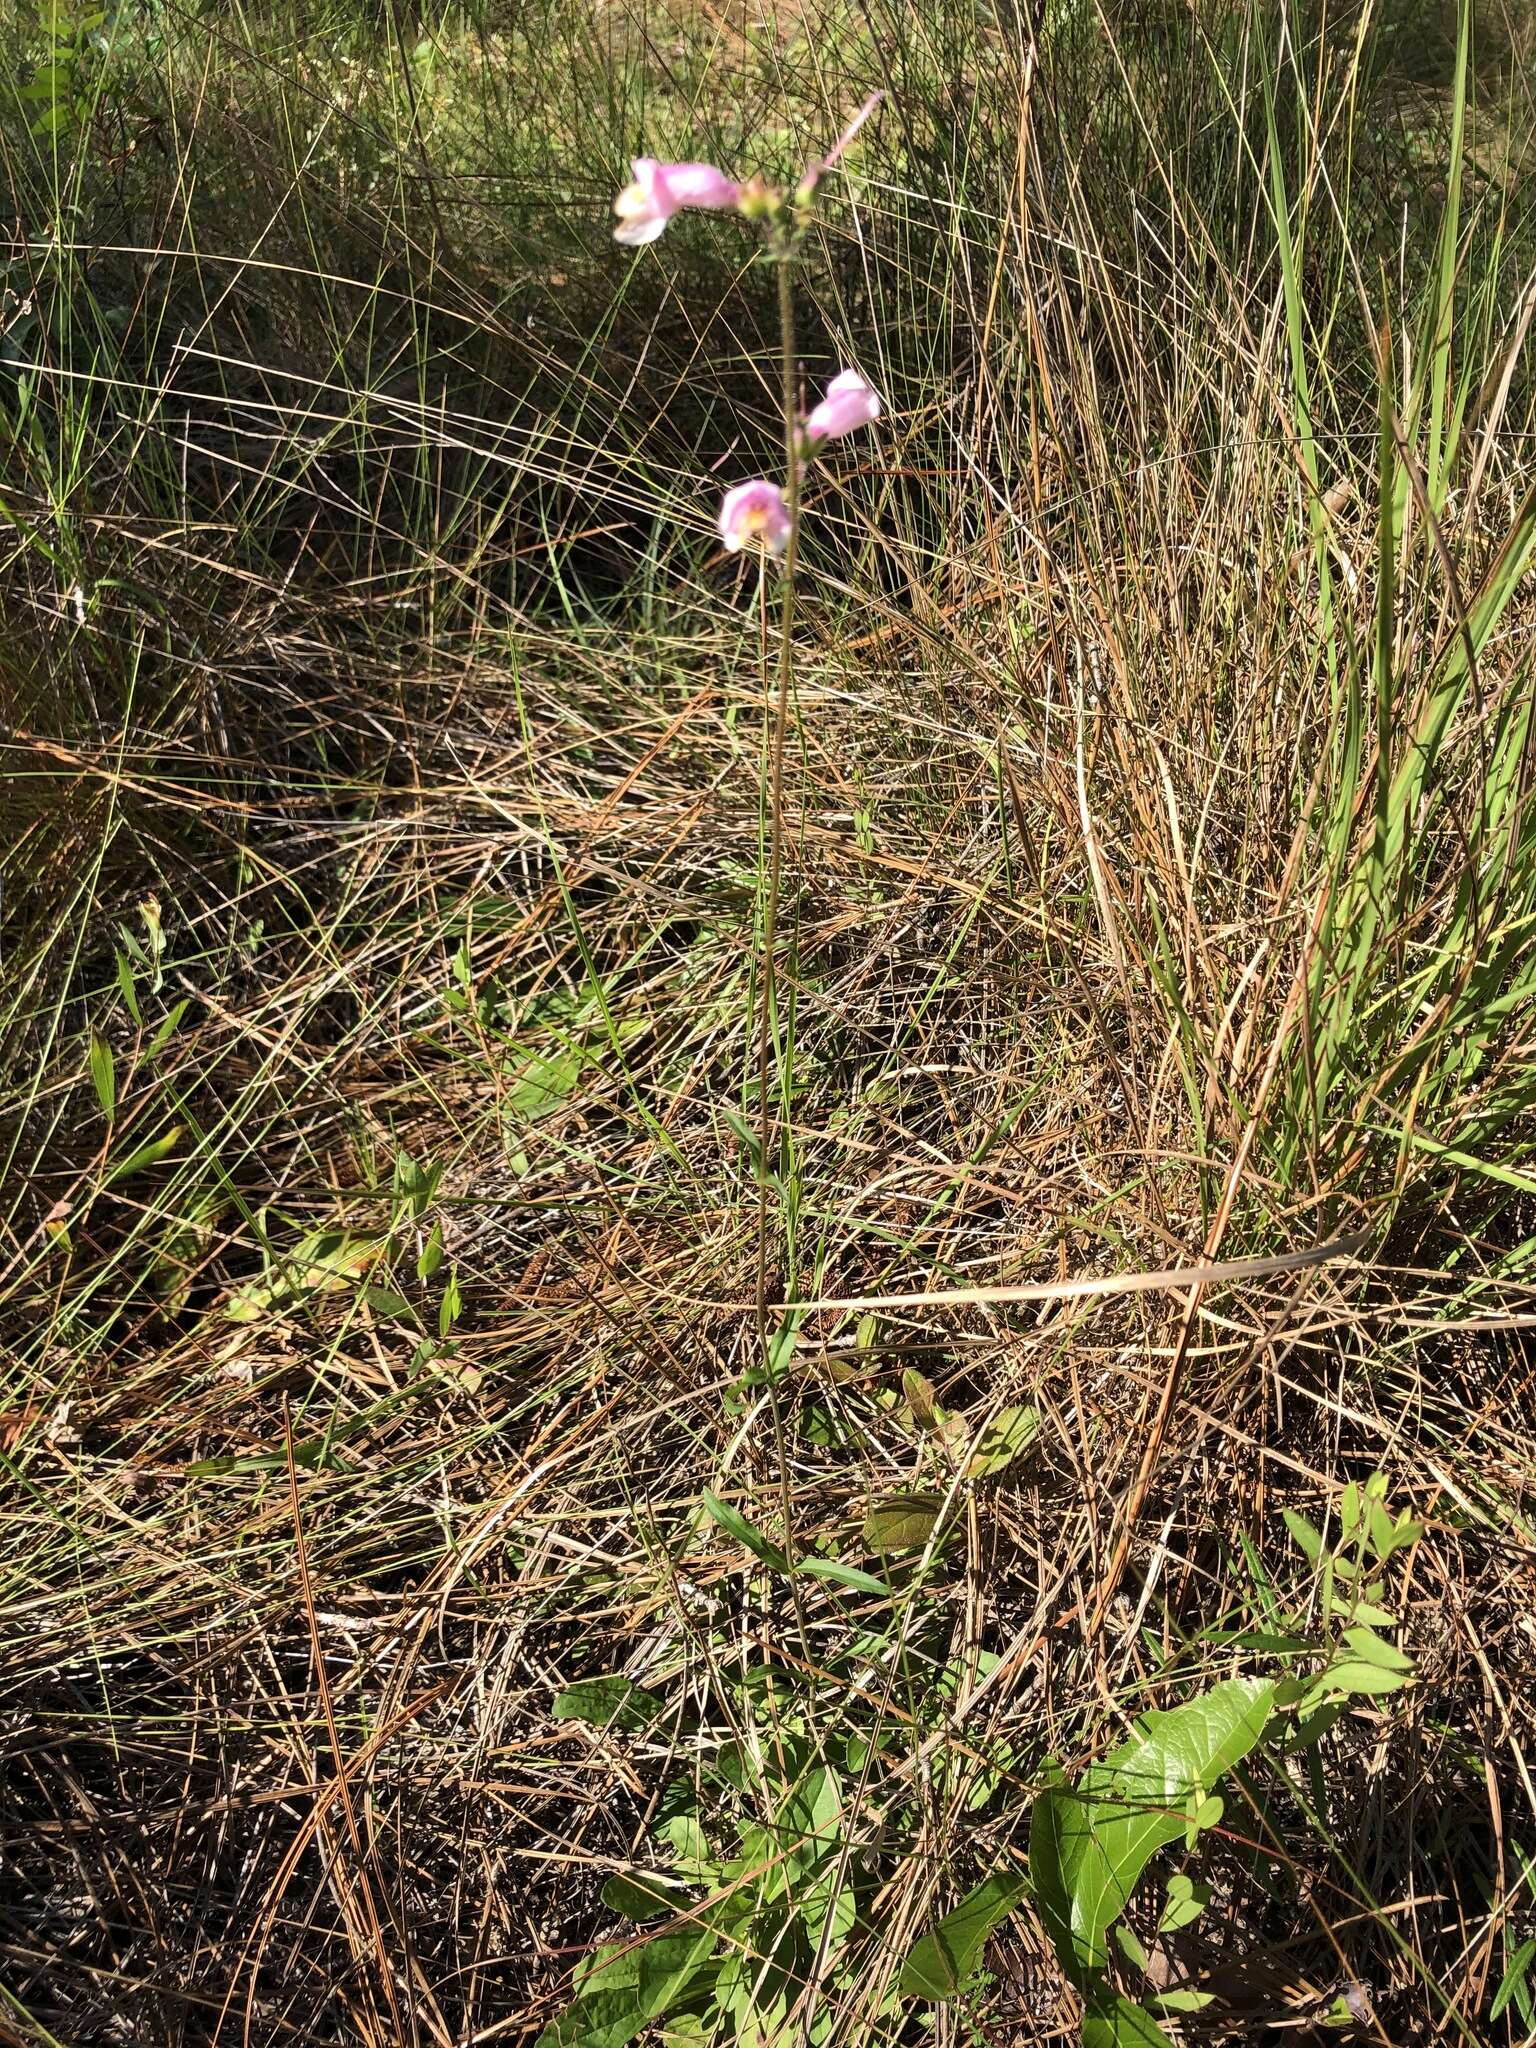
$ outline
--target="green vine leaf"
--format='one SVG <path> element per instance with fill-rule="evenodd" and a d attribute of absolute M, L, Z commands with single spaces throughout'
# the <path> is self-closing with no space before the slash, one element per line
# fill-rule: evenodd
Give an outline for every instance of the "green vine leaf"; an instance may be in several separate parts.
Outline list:
<path fill-rule="evenodd" d="M 1275 1685 L 1268 1681 L 1232 1679 L 1175 1709 L 1148 1713 L 1139 1732 L 1099 1764 L 1089 1767 L 1075 1789 L 1063 1783 L 1048 1787 L 1037 1799 L 1031 1821 L 1031 1873 L 1041 1914 L 1065 1970 L 1080 1986 L 1108 1964 L 1106 1931 L 1124 1909 L 1145 1866 L 1157 1850 L 1184 1836 L 1192 1817 L 1204 1808 L 1207 1788 L 1246 1756 L 1262 1735 L 1274 1705 Z"/>
<path fill-rule="evenodd" d="M 642 1732 L 652 1726 L 665 1711 L 665 1704 L 659 1697 L 617 1673 L 581 1680 L 557 1694 L 552 1707 L 555 1720 L 575 1720 L 600 1728 L 611 1725 L 626 1732 Z"/>
<path fill-rule="evenodd" d="M 873 1504 L 867 1512 L 863 1526 L 863 1541 L 871 1552 L 882 1556 L 896 1551 L 923 1549 L 936 1528 L 944 1509 L 944 1496 L 936 1493 L 912 1493 Z"/>
<path fill-rule="evenodd" d="M 1002 1407 L 986 1424 L 964 1466 L 965 1477 L 976 1478 L 993 1476 L 1003 1471 L 1033 1443 L 1039 1428 L 1039 1411 L 1032 1405 Z"/>
<path fill-rule="evenodd" d="M 1100 1990 L 1087 2004 L 1083 2017 L 1082 2048 L 1174 2048 L 1170 2038 L 1145 2009 L 1107 1990 Z"/>
<path fill-rule="evenodd" d="M 618 1944 L 599 1949 L 578 1982 L 573 2002 L 539 2037 L 536 2048 L 623 2048 L 650 2020 L 665 2012 L 688 1992 L 716 1946 L 714 1931 L 689 1928 L 673 1933 L 662 1933 L 640 1944 Z"/>
<path fill-rule="evenodd" d="M 956 1995 L 980 1961 L 988 1935 L 1008 1916 L 1028 1888 L 1023 1879 L 995 1875 L 987 1879 L 914 1943 L 905 1962 L 898 1985 L 899 1994 L 942 2002 Z"/>

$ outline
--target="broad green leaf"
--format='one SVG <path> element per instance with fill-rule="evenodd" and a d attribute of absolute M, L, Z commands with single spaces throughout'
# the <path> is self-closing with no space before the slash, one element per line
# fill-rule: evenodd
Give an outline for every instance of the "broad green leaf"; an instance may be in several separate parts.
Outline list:
<path fill-rule="evenodd" d="M 828 1408 L 811 1403 L 801 1409 L 798 1420 L 798 1434 L 806 1441 L 825 1448 L 839 1443 L 840 1433 L 836 1419 Z"/>
<path fill-rule="evenodd" d="M 577 1720 L 596 1727 L 613 1726 L 629 1732 L 639 1732 L 652 1726 L 665 1711 L 665 1703 L 656 1695 L 618 1674 L 579 1680 L 556 1695 L 552 1708 L 555 1720 Z"/>
<path fill-rule="evenodd" d="M 1353 1626 L 1345 1629 L 1343 1635 L 1344 1642 L 1364 1661 L 1404 1675 L 1411 1674 L 1414 1668 L 1411 1659 L 1365 1626 Z"/>
<path fill-rule="evenodd" d="M 1210 1888 L 1191 1879 L 1187 1874 L 1179 1873 L 1170 1878 L 1167 1889 L 1167 1903 L 1158 1924 L 1158 1934 L 1175 1932 L 1193 1923 L 1210 1900 Z"/>
<path fill-rule="evenodd" d="M 966 1478 L 976 1478 L 994 1475 L 1002 1471 L 1030 1446 L 1039 1432 L 1039 1412 L 1032 1404 L 1001 1408 L 983 1428 L 964 1468 Z"/>
<path fill-rule="evenodd" d="M 750 2013 L 750 1996 L 752 1975 L 751 1960 L 747 1951 L 739 1945 L 733 1945 L 718 1967 L 714 1988 L 714 1997 L 730 2026 L 729 2038 L 736 2038 L 740 2032 L 739 2020 Z"/>
<path fill-rule="evenodd" d="M 734 1921 L 750 1917 L 752 1912 L 778 1899 L 787 1888 L 786 1865 L 776 1830 L 751 1824 L 740 1827 L 738 1838 L 738 1855 L 722 1866 L 721 1879 L 729 1894 L 729 1910 Z"/>
<path fill-rule="evenodd" d="M 835 1852 L 841 1840 L 842 1798 L 839 1776 L 829 1766 L 816 1766 L 805 1775 L 786 1798 L 777 1817 L 776 1826 L 786 1881 L 793 1881 L 809 1873 Z"/>
<path fill-rule="evenodd" d="M 1210 1630 L 1203 1632 L 1204 1639 L 1223 1648 L 1249 1650 L 1271 1656 L 1295 1656 L 1314 1648 L 1313 1638 L 1304 1635 L 1280 1634 L 1264 1630 Z"/>
<path fill-rule="evenodd" d="M 656 1873 L 636 1871 L 629 1873 L 617 1873 L 608 1880 L 601 1891 L 601 1903 L 610 1910 L 638 1923 L 667 1914 L 675 1915 L 692 1902 L 689 1893 L 675 1881 Z"/>
<path fill-rule="evenodd" d="M 1287 1753 L 1296 1753 L 1316 1745 L 1341 1719 L 1345 1710 L 1344 1701 L 1338 1701 L 1309 1711 L 1297 1723 L 1293 1731 L 1282 1739 L 1281 1746 Z"/>
<path fill-rule="evenodd" d="M 937 1526 L 944 1507 L 944 1496 L 936 1493 L 914 1493 L 889 1499 L 870 1506 L 863 1525 L 863 1540 L 870 1551 L 883 1555 L 894 1551 L 920 1549 L 926 1545 Z"/>
<path fill-rule="evenodd" d="M 993 1875 L 915 1942 L 907 1957 L 897 1986 L 901 1995 L 943 2001 L 954 1996 L 974 1971 L 982 1956 L 988 1935 L 1008 1916 L 1028 1888 L 1023 1879 Z"/>
<path fill-rule="evenodd" d="M 742 1544 L 772 1570 L 787 1575 L 792 1569 L 786 1553 L 745 1520 L 738 1510 L 721 1500 L 710 1489 L 703 1489 L 700 1499 L 707 1512 L 718 1525 Z"/>
<path fill-rule="evenodd" d="M 1414 1520 L 1406 1510 L 1399 1517 L 1394 1527 L 1393 1540 L 1393 1551 L 1409 1548 L 1421 1540 L 1426 1532 L 1426 1523 Z"/>
<path fill-rule="evenodd" d="M 712 2002 L 702 2013 L 681 2013 L 665 2019 L 658 2029 L 658 2038 L 669 2048 L 710 2048 L 718 2040 L 719 2026 L 719 2012 Z"/>
<path fill-rule="evenodd" d="M 1407 1681 L 1407 1673 L 1385 1669 L 1378 1664 L 1354 1658 L 1344 1658 L 1328 1666 L 1311 1685 L 1300 1704 L 1300 1710 L 1305 1713 L 1331 1696 L 1341 1694 L 1358 1694 L 1368 1696 L 1382 1696 L 1402 1688 Z"/>
<path fill-rule="evenodd" d="M 1082 2048 L 1172 2048 L 1171 2039 L 1144 2008 L 1100 1986 L 1085 2005 L 1081 2038 Z"/>
<path fill-rule="evenodd" d="M 1153 1994 L 1153 2001 L 1160 2009 L 1172 2013 L 1193 2013 L 1201 2011 L 1214 2002 L 1215 1994 L 1192 1987 L 1181 1987 Z"/>
<path fill-rule="evenodd" d="M 840 1875 L 837 1860 L 832 1858 L 799 1897 L 799 1907 L 814 1944 L 820 1945 L 824 1938 L 829 1948 L 845 1941 L 857 1923 L 857 1897 L 846 1871 Z"/>
<path fill-rule="evenodd" d="M 386 1238 L 322 1229 L 306 1233 L 290 1253 L 276 1263 L 266 1279 L 249 1283 L 233 1292 L 223 1311 L 230 1320 L 242 1323 L 257 1321 L 280 1302 L 297 1295 L 334 1293 L 352 1288 L 386 1248 Z"/>
<path fill-rule="evenodd" d="M 1315 1564 L 1319 1561 L 1323 1547 L 1321 1534 L 1305 1517 L 1289 1509 L 1282 1509 L 1282 1518 L 1289 1532 L 1310 1562 Z"/>
<path fill-rule="evenodd" d="M 1397 1616 L 1367 1599 L 1362 1599 L 1355 1602 L 1353 1612 L 1357 1622 L 1378 1628 L 1395 1628 L 1398 1624 Z"/>
<path fill-rule="evenodd" d="M 70 83 L 70 67 L 66 62 L 51 61 L 37 65 L 28 83 L 20 89 L 19 96 L 24 99 L 52 99 L 67 91 Z"/>
<path fill-rule="evenodd" d="M 384 1237 L 321 1229 L 307 1233 L 296 1245 L 289 1261 L 296 1286 L 315 1291 L 328 1293 L 347 1290 L 367 1271 L 388 1244 Z"/>
<path fill-rule="evenodd" d="M 804 1315 L 791 1310 L 768 1343 L 765 1361 L 765 1373 L 769 1384 L 777 1384 L 790 1369 L 799 1345 L 799 1332 Z"/>
<path fill-rule="evenodd" d="M 1115 1924 L 1112 1931 L 1116 1944 L 1133 1967 L 1144 1974 L 1148 1970 L 1150 1961 L 1147 1950 L 1128 1923 L 1121 1921 Z"/>
<path fill-rule="evenodd" d="M 1220 1795 L 1210 1794 L 1202 1796 L 1197 1792 L 1192 1794 L 1187 1806 L 1184 1829 L 1186 1848 L 1193 1852 L 1200 1832 L 1218 1826 L 1224 1811 L 1224 1802 Z"/>
<path fill-rule="evenodd" d="M 1031 1819 L 1030 1864 L 1038 1905 L 1065 1969 L 1079 1983 L 1108 1963 L 1105 1932 L 1123 1910 L 1144 1867 L 1158 1849 L 1184 1836 L 1209 1786 L 1245 1757 L 1262 1735 L 1273 1707 L 1275 1687 L 1271 1681 L 1232 1679 L 1175 1709 L 1146 1714 L 1139 1732 L 1099 1764 L 1088 1768 L 1077 1787 L 1053 1784 L 1038 1796 Z"/>
<path fill-rule="evenodd" d="M 935 1422 L 937 1401 L 936 1392 L 931 1381 L 913 1368 L 905 1368 L 902 1374 L 903 1393 L 914 1422 L 922 1430 L 930 1430 Z"/>
<path fill-rule="evenodd" d="M 678 2002 L 691 1986 L 714 1949 L 716 1937 L 712 1930 L 690 1928 L 657 1935 L 642 1943 L 615 1945 L 599 1949 L 578 1983 L 572 2005 L 540 2035 L 536 2048 L 622 2048 L 650 2021 Z"/>
<path fill-rule="evenodd" d="M 415 1321 L 415 1312 L 409 1300 L 394 1288 L 372 1283 L 365 1283 L 359 1291 L 359 1299 L 376 1313 L 400 1321 Z"/>
<path fill-rule="evenodd" d="M 708 1840 L 695 1813 L 687 1812 L 672 1815 L 663 1821 L 657 1831 L 658 1837 L 672 1848 L 676 1870 L 685 1877 L 703 1880 L 709 1872 L 713 1861 Z"/>
<path fill-rule="evenodd" d="M 783 2026 L 790 1998 L 806 1983 L 814 1958 L 799 1899 L 782 1896 L 752 1918 L 749 1930 L 749 1999 L 738 1999 L 736 2010 L 764 2043 L 784 2041 Z"/>
<path fill-rule="evenodd" d="M 577 1091 L 588 1058 L 581 1047 L 567 1046 L 547 1055 L 534 1055 L 515 1072 L 503 1100 L 504 1112 L 518 1122 L 531 1122 L 552 1114 Z"/>
<path fill-rule="evenodd" d="M 437 1194 L 443 1177 L 444 1168 L 439 1164 L 420 1164 L 402 1149 L 396 1154 L 395 1185 L 411 1216 L 419 1218 Z"/>

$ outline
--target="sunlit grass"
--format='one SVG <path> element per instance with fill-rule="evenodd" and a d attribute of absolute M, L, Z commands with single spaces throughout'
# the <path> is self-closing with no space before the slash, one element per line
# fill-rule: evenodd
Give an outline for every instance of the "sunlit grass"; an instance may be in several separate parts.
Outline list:
<path fill-rule="evenodd" d="M 8 2025 L 23 2039 L 473 2041 L 534 2036 L 566 2006 L 574 1964 L 625 1928 L 605 1883 L 638 1867 L 729 1898 L 742 1966 L 692 2038 L 1076 2040 L 1080 2014 L 1029 1896 L 992 1934 L 980 1976 L 940 2008 L 895 1993 L 911 1942 L 987 1877 L 1026 1874 L 1030 1814 L 1053 1757 L 1074 1776 L 1140 1714 L 1233 1676 L 1326 1667 L 1333 1586 L 1282 1511 L 1336 1536 L 1345 1485 L 1374 1474 L 1427 1532 L 1387 1575 L 1413 1685 L 1356 1699 L 1311 1751 L 1257 1750 L 1189 1864 L 1216 1904 L 1159 1967 L 1203 1983 L 1216 2039 L 1347 2019 L 1360 2038 L 1522 2041 L 1535 1831 L 1527 1771 L 1532 1442 L 1524 1356 L 1536 1184 L 1529 314 L 1521 71 L 1489 26 L 1407 80 L 1391 23 L 1333 35 L 1228 7 L 1135 22 L 1063 7 L 1032 42 L 1014 11 L 879 5 L 827 17 L 549 3 L 496 11 L 123 9 L 78 76 L 81 114 L 35 136 L 36 97 L 0 104 L 11 211 L 0 344 L 4 773 L 0 1265 L 5 1699 L 17 1741 L 0 1946 Z M 688 218 L 639 258 L 613 248 L 607 208 L 639 149 L 791 171 L 878 84 L 889 96 L 805 270 L 805 384 L 853 360 L 887 399 L 879 435 L 839 447 L 812 485 L 787 808 L 779 1341 L 765 1363 L 754 1324 L 766 631 L 756 574 L 718 551 L 715 505 L 775 447 L 772 284 L 735 222 Z M 556 1703 L 617 1676 L 661 1705 L 594 1716 Z M 1163 1892 L 1149 1878 L 1129 1917 L 1151 1951 Z"/>

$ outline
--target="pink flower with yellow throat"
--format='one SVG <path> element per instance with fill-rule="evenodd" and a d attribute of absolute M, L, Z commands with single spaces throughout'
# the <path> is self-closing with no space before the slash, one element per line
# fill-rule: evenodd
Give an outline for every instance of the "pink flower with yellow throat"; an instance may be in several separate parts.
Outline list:
<path fill-rule="evenodd" d="M 614 231 L 616 241 L 633 247 L 652 242 L 663 232 L 672 215 L 686 206 L 719 209 L 737 205 L 741 187 L 712 165 L 697 162 L 667 163 L 646 157 L 632 160 L 633 181 L 620 192 L 613 205 L 619 223 Z"/>
<path fill-rule="evenodd" d="M 727 551 L 736 552 L 750 545 L 761 546 L 774 555 L 784 554 L 792 530 L 789 512 L 781 487 L 765 479 L 755 479 L 736 486 L 725 495 L 719 514 L 719 532 Z"/>

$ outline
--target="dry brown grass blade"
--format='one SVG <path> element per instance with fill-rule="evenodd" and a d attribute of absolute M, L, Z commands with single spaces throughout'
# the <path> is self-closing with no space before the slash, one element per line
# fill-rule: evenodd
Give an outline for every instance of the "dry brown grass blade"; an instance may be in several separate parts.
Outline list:
<path fill-rule="evenodd" d="M 1055 1281 L 850 1297 L 816 1297 L 800 1302 L 775 1303 L 779 1313 L 836 1311 L 854 1313 L 1104 1299 L 1151 1293 L 1177 1293 L 1229 1283 L 1266 1278 L 1358 1259 L 1371 1240 L 1369 1231 L 1341 1235 L 1320 1245 L 1291 1252 L 1224 1261 L 1209 1261 L 1148 1272 L 1128 1272 Z"/>
<path fill-rule="evenodd" d="M 391 2018 L 392 2040 L 402 2045 L 416 2038 L 414 2027 L 406 2034 L 394 1978 L 393 1962 L 387 1946 L 353 1800 L 348 1760 L 341 1743 L 311 1583 L 303 1526 L 302 1507 L 294 1449 L 291 1412 L 284 1401 L 284 1447 L 295 1550 L 301 1597 L 311 1645 L 313 1677 L 321 1702 L 332 1760 L 332 1773 L 352 1855 L 352 1878 L 362 1905 L 357 1918 L 367 1941 L 366 1953 L 372 1962 L 375 1982 L 381 1982 Z M 339 1855 L 332 1849 L 329 1856 L 344 1884 Z"/>

